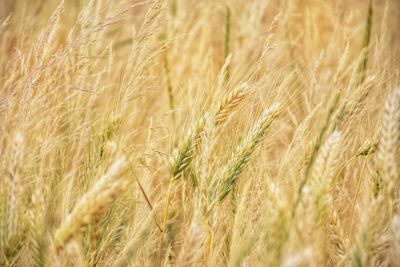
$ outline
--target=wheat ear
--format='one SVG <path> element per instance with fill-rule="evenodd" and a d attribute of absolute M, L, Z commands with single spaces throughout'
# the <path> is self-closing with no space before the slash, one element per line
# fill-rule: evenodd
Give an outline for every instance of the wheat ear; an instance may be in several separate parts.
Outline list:
<path fill-rule="evenodd" d="M 378 150 L 378 157 L 380 161 L 383 173 L 382 174 L 387 184 L 388 188 L 388 192 L 390 192 L 394 189 L 395 183 L 397 183 L 399 179 L 399 175 L 397 163 L 397 152 L 399 147 L 400 129 L 400 88 L 397 88 L 388 98 L 385 104 L 383 123 L 381 137 Z"/>
<path fill-rule="evenodd" d="M 309 160 L 305 168 L 304 172 L 304 176 L 299 186 L 297 194 L 292 211 L 292 218 L 295 218 L 298 206 L 301 201 L 303 190 L 309 178 L 314 162 L 316 158 L 324 137 L 329 128 L 331 118 L 337 107 L 339 101 L 340 95 L 339 91 L 335 96 L 332 103 L 329 108 L 326 117 L 325 121 L 319 133 L 311 151 Z"/>
<path fill-rule="evenodd" d="M 171 162 L 171 172 L 173 179 L 181 178 L 183 171 L 187 168 L 191 161 L 195 150 L 201 139 L 201 135 L 204 129 L 205 123 L 205 119 L 202 117 L 194 126 L 189 132 L 185 140 L 175 153 L 175 154 Z"/>
<path fill-rule="evenodd" d="M 337 153 L 337 149 L 340 143 L 341 139 L 341 135 L 339 131 L 334 131 L 327 140 L 323 146 L 318 157 L 317 156 L 315 167 L 313 173 L 314 177 L 317 179 L 332 180 L 338 157 Z"/>
<path fill-rule="evenodd" d="M 353 250 L 352 255 L 353 265 L 368 265 L 374 266 L 373 262 L 377 247 L 382 241 L 391 241 L 383 233 L 382 226 L 386 227 L 388 222 L 393 214 L 393 200 L 395 193 L 396 183 L 398 183 L 399 176 L 397 164 L 397 152 L 399 147 L 400 129 L 400 88 L 397 88 L 389 95 L 385 103 L 382 130 L 377 155 L 379 165 L 381 172 L 378 174 L 381 175 L 385 186 L 382 194 L 375 197 L 370 203 L 370 207 L 367 211 L 367 217 L 358 239 L 357 244 Z"/>
<path fill-rule="evenodd" d="M 317 227 L 322 227 L 324 239 L 322 245 L 324 255 L 326 260 L 332 261 L 336 262 L 336 256 L 344 254 L 346 244 L 342 241 L 344 240 L 340 226 L 340 222 L 335 210 L 330 192 L 332 188 L 333 179 L 335 176 L 339 155 L 339 151 L 342 137 L 339 131 L 334 131 L 327 140 L 323 146 L 317 158 L 314 170 L 313 175 L 317 183 L 317 193 L 315 197 L 315 222 Z M 335 252 L 333 256 L 330 247 L 332 246 Z"/>
<path fill-rule="evenodd" d="M 243 171 L 247 163 L 251 158 L 251 156 L 257 146 L 264 138 L 272 123 L 278 115 L 280 105 L 276 104 L 264 111 L 260 118 L 253 128 L 242 143 L 238 147 L 233 157 L 226 166 L 227 166 L 222 176 L 223 178 L 222 187 L 220 191 L 218 196 L 218 200 L 221 201 L 229 194 L 234 187 L 238 178 Z"/>
<path fill-rule="evenodd" d="M 243 84 L 243 85 L 225 95 L 219 104 L 218 111 L 216 112 L 215 119 L 215 125 L 217 126 L 222 124 L 228 117 L 238 106 L 246 97 L 249 93 L 249 88 L 247 84 Z"/>
<path fill-rule="evenodd" d="M 17 233 L 18 227 L 20 225 L 19 220 L 19 214 L 18 212 L 20 203 L 20 199 L 21 187 L 19 170 L 23 155 L 24 151 L 24 139 L 21 133 L 16 133 L 13 145 L 12 158 L 11 165 L 9 169 L 9 185 L 10 183 L 9 191 L 9 206 L 8 229 L 8 238 L 10 238 Z"/>
<path fill-rule="evenodd" d="M 95 184 L 89 192 L 82 196 L 72 211 L 56 231 L 54 236 L 55 242 L 55 249 L 56 251 L 60 249 L 83 227 L 93 222 L 95 218 L 104 213 L 106 209 L 126 187 L 128 181 L 121 178 L 121 174 L 125 165 L 125 157 L 121 157 L 112 164 L 108 170 Z"/>
<path fill-rule="evenodd" d="M 316 224 L 320 226 L 325 219 L 328 214 L 328 208 L 332 201 L 329 193 L 332 180 L 334 176 L 338 158 L 338 148 L 340 144 L 341 139 L 341 135 L 338 131 L 334 131 L 329 137 L 326 141 L 321 150 L 316 160 L 315 167 L 313 171 L 313 176 L 315 180 L 317 188 L 316 200 L 315 201 Z"/>
<path fill-rule="evenodd" d="M 176 152 L 171 162 L 171 172 L 169 184 L 166 199 L 166 203 L 164 208 L 163 217 L 163 226 L 162 230 L 165 231 L 166 224 L 168 219 L 169 209 L 171 198 L 171 194 L 173 182 L 177 179 L 181 177 L 184 171 L 189 165 L 191 161 L 196 148 L 201 140 L 201 135 L 204 129 L 205 123 L 204 117 L 202 117 L 193 127 L 189 132 L 185 140 Z M 161 247 L 163 241 L 161 239 Z"/>

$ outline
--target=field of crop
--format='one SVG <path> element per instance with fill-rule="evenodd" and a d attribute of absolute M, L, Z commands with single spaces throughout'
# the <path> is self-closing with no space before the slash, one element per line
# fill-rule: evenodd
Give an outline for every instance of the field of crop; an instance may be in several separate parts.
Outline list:
<path fill-rule="evenodd" d="M 90 0 L 0 0 L 0 266 L 230 266 L 400 266 L 400 1 L 394 0 Z"/>

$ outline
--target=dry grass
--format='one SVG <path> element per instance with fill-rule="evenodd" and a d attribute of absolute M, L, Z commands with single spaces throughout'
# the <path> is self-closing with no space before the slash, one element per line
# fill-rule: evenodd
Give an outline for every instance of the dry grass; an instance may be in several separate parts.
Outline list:
<path fill-rule="evenodd" d="M 195 0 L 114 1 L 4 0 L 0 2 L 0 266 L 400 266 L 400 143 L 400 3 L 396 0 L 311 1 Z"/>

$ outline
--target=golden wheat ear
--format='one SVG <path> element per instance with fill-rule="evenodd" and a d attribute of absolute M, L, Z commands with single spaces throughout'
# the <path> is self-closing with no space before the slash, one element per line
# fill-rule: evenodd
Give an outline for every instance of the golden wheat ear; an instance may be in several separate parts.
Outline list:
<path fill-rule="evenodd" d="M 249 94 L 250 92 L 249 87 L 246 83 L 235 89 L 226 94 L 220 102 L 219 105 L 218 109 L 215 116 L 215 124 L 216 126 L 220 125 L 225 122 L 228 118 L 236 109 L 239 105 Z"/>
<path fill-rule="evenodd" d="M 331 180 L 334 176 L 338 158 L 338 148 L 340 147 L 341 137 L 341 133 L 335 130 L 329 137 L 323 146 L 316 160 L 314 168 L 313 173 L 314 178 L 318 180 L 327 180 L 331 183 Z"/>
<path fill-rule="evenodd" d="M 118 196 L 127 187 L 128 180 L 123 179 L 122 175 L 125 165 L 125 157 L 121 157 L 112 164 L 107 171 L 94 185 L 91 190 L 81 197 L 70 214 L 67 217 L 61 224 L 56 231 L 54 235 L 55 249 L 56 251 L 62 249 L 67 242 L 71 239 L 85 226 L 93 222 L 96 218 L 104 213 L 106 209 Z"/>
<path fill-rule="evenodd" d="M 396 184 L 399 184 L 399 172 L 397 162 L 398 164 L 398 154 L 400 134 L 400 88 L 396 88 L 388 97 L 385 104 L 384 113 L 383 123 L 380 141 L 378 151 L 378 157 L 380 165 L 381 165 L 383 178 L 388 187 L 387 189 L 389 193 L 394 190 Z"/>

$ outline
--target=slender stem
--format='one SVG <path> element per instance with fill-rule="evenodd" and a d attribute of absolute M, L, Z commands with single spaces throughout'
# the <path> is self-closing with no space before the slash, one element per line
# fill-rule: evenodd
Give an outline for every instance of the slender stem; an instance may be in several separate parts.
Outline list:
<path fill-rule="evenodd" d="M 226 60 L 230 53 L 230 42 L 231 24 L 231 12 L 229 6 L 226 7 L 226 12 L 225 31 L 224 49 L 224 53 L 225 59 Z M 228 65 L 224 74 L 224 78 L 225 84 L 229 79 L 230 74 L 229 71 L 229 67 Z"/>
<path fill-rule="evenodd" d="M 170 70 L 168 58 L 167 50 L 165 50 L 164 55 L 164 67 L 166 78 L 167 85 L 167 89 L 169 101 L 169 106 L 170 110 L 172 113 L 172 118 L 174 124 L 176 120 L 175 111 L 175 105 L 174 101 L 173 88 L 171 80 Z"/>
<path fill-rule="evenodd" d="M 210 225 L 209 224 L 209 218 L 207 214 L 206 216 L 205 226 L 206 228 L 206 240 L 205 255 L 205 259 L 204 266 L 207 267 L 209 266 L 208 262 L 209 260 L 210 252 L 212 247 L 213 237 Z"/>
<path fill-rule="evenodd" d="M 130 159 L 128 159 L 129 163 L 128 166 L 133 175 L 134 176 L 137 183 L 143 196 L 144 196 L 145 201 L 150 210 L 153 211 L 154 209 L 147 194 L 144 189 L 139 179 L 135 174 L 133 167 L 132 166 L 131 167 L 132 163 Z M 153 213 L 153 219 L 157 226 L 157 227 L 162 234 L 163 230 L 158 222 L 158 221 L 155 215 Z M 129 155 L 128 154 L 126 150 L 122 148 L 122 150 L 125 154 Z"/>
<path fill-rule="evenodd" d="M 168 220 L 168 216 L 170 203 L 171 197 L 172 185 L 174 180 L 173 176 L 171 176 L 168 189 L 166 203 L 164 209 L 163 225 L 163 229 L 165 232 L 166 225 Z"/>
<path fill-rule="evenodd" d="M 371 37 L 372 24 L 373 14 L 373 1 L 371 0 L 369 2 L 368 12 L 365 30 L 364 34 L 364 38 L 363 47 L 361 52 L 362 54 L 362 58 L 360 63 L 358 67 L 358 74 L 359 76 L 358 85 L 361 85 L 364 81 L 365 79 L 368 62 L 368 55 Z"/>
<path fill-rule="evenodd" d="M 174 176 L 171 175 L 171 176 L 168 189 L 166 201 L 163 214 L 163 224 L 162 228 L 163 234 L 161 235 L 160 248 L 160 252 L 163 250 L 164 234 L 166 234 L 166 227 L 168 219 L 170 202 L 171 200 L 171 195 L 172 187 L 174 180 Z"/>

